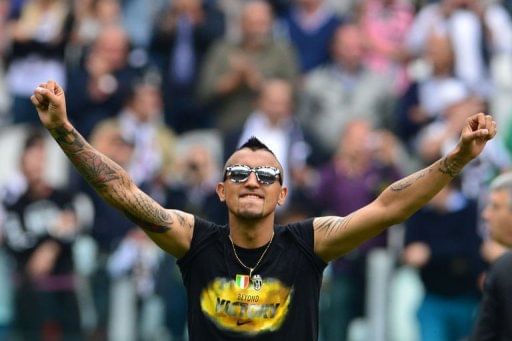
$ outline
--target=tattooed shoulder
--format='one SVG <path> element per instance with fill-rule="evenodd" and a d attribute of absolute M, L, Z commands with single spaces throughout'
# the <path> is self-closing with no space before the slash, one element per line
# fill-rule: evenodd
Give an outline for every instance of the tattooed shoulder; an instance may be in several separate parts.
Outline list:
<path fill-rule="evenodd" d="M 183 227 L 188 227 L 186 228 L 192 229 L 193 228 L 193 224 L 190 218 L 187 217 L 184 213 L 177 210 L 171 210 L 171 211 L 175 216 L 178 221 L 179 225 Z"/>
<path fill-rule="evenodd" d="M 326 238 L 327 237 L 340 231 L 346 229 L 349 223 L 352 218 L 352 215 L 345 217 L 325 217 L 319 218 L 315 221 L 314 228 L 316 231 L 324 233 Z"/>

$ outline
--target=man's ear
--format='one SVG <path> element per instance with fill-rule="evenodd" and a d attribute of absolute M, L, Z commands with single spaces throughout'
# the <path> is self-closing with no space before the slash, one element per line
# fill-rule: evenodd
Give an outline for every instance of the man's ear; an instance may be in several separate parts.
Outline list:
<path fill-rule="evenodd" d="M 278 201 L 277 200 L 278 205 L 283 205 L 287 196 L 288 192 L 288 188 L 284 186 L 283 186 L 280 191 Z"/>
<path fill-rule="evenodd" d="M 224 183 L 220 182 L 219 182 L 216 187 L 216 192 L 221 202 L 225 202 L 225 190 Z"/>

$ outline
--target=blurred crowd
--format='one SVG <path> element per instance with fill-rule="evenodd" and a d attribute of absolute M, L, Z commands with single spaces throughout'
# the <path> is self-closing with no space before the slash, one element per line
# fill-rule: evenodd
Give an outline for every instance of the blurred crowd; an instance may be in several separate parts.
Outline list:
<path fill-rule="evenodd" d="M 228 214 L 214 193 L 227 155 L 254 134 L 272 149 L 285 168 L 285 185 L 291 189 L 287 204 L 278 209 L 278 222 L 284 223 L 315 215 L 345 215 L 371 202 L 388 184 L 444 155 L 455 145 L 467 117 L 480 111 L 493 113 L 498 123 L 499 134 L 462 174 L 405 224 L 375 238 L 328 266 L 321 293 L 320 340 L 358 340 L 353 321 L 364 317 L 372 303 L 367 298 L 367 263 L 370 252 L 383 247 L 393 256 L 393 273 L 403 275 L 405 270 L 415 273 L 422 296 L 404 319 L 418 326 L 394 335 L 391 320 L 383 340 L 458 340 L 470 334 L 480 299 L 482 278 L 487 268 L 504 250 L 490 241 L 481 214 L 489 181 L 512 166 L 512 15 L 512 1 L 502 0 L 0 0 L 0 288 L 0 338 L 59 340 L 107 339 L 186 340 L 186 297 L 174 259 L 160 251 L 133 223 L 102 201 L 75 172 L 44 130 L 29 99 L 36 85 L 52 78 L 65 88 L 70 120 L 92 145 L 126 169 L 141 188 L 166 207 L 179 209 L 225 224 Z M 391 302 L 408 295 L 392 297 L 390 292 L 383 293 Z"/>

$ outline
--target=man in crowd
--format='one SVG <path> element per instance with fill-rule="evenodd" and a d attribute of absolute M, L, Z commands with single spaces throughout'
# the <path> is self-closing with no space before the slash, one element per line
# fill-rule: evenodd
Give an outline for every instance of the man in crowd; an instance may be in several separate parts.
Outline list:
<path fill-rule="evenodd" d="M 496 260 L 487 275 L 484 287 L 484 295 L 476 327 L 472 339 L 480 341 L 489 340 L 508 340 L 512 339 L 512 297 L 512 274 L 510 270 L 512 266 L 512 253 L 507 252 Z M 494 240 L 510 249 L 512 246 L 512 173 L 504 173 L 496 178 L 492 183 L 490 187 L 490 193 L 487 205 L 483 213 L 484 218 L 488 224 L 490 235 Z"/>
<path fill-rule="evenodd" d="M 280 78 L 292 82 L 297 78 L 298 68 L 295 54 L 292 48 L 285 43 L 272 37 L 272 29 L 274 22 L 272 10 L 269 4 L 260 0 L 250 0 L 243 8 L 240 19 L 241 38 L 237 42 L 221 41 L 213 46 L 205 58 L 199 83 L 199 95 L 206 104 L 215 106 L 215 113 L 214 126 L 225 133 L 241 126 L 252 110 L 254 102 L 266 79 L 273 78 Z"/>
<path fill-rule="evenodd" d="M 74 274 L 72 247 L 80 231 L 80 226 L 74 203 L 75 195 L 67 189 L 55 189 L 44 177 L 44 168 L 47 161 L 47 148 L 43 132 L 31 131 L 26 138 L 20 158 L 20 171 L 24 180 L 26 187 L 14 201 L 5 203 L 5 222 L 3 227 L 5 246 L 14 261 L 14 288 L 15 292 L 14 305 L 14 330 L 21 339 L 75 339 L 80 337 L 80 321 Z"/>

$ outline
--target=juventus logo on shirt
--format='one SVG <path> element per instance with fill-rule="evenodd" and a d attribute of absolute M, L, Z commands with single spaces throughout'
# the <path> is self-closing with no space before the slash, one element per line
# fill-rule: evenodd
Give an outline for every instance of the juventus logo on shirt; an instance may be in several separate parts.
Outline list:
<path fill-rule="evenodd" d="M 263 282 L 262 277 L 259 275 L 254 275 L 251 280 L 253 285 L 253 289 L 257 291 L 259 291 L 261 289 Z"/>

